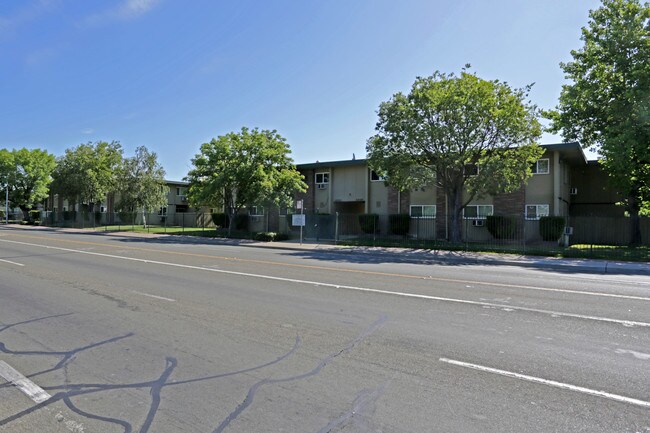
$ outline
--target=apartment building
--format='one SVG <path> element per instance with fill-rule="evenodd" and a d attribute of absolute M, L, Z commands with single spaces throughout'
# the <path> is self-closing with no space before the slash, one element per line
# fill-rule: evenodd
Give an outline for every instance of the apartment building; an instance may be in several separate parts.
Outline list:
<path fill-rule="evenodd" d="M 620 199 L 607 185 L 606 175 L 595 161 L 588 161 L 578 142 L 541 145 L 545 152 L 532 167 L 533 175 L 522 188 L 512 193 L 483 197 L 471 201 L 464 210 L 462 218 L 472 223 L 463 225 L 465 231 L 471 231 L 472 239 L 490 238 L 483 222 L 488 215 L 522 216 L 532 227 L 541 216 L 601 215 L 611 216 L 622 215 L 622 209 L 614 204 Z M 344 161 L 320 162 L 298 165 L 297 169 L 304 175 L 308 188 L 306 193 L 298 194 L 296 198 L 303 200 L 305 213 L 326 214 L 409 214 L 412 219 L 435 219 L 435 229 L 429 236 L 439 238 L 448 238 L 449 228 L 449 209 L 444 193 L 433 185 L 409 191 L 399 191 L 387 185 L 382 178 L 370 169 L 366 159 L 353 159 Z M 539 231 L 530 228 L 531 235 Z"/>

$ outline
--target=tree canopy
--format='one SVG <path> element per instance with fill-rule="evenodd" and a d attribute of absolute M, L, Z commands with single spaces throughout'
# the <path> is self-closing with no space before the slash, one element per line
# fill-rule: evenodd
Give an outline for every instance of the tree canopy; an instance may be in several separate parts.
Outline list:
<path fill-rule="evenodd" d="M 140 210 L 143 214 L 143 222 L 146 226 L 145 212 L 150 212 L 166 204 L 168 188 L 164 179 L 165 171 L 158 162 L 156 152 L 150 152 L 146 147 L 142 146 L 136 149 L 135 156 L 124 160 L 118 184 L 118 190 L 120 198 L 117 207 L 119 211 L 134 212 Z"/>
<path fill-rule="evenodd" d="M 403 191 L 431 185 L 440 187 L 447 198 L 450 211 L 450 236 L 452 241 L 460 241 L 460 216 L 464 207 L 473 200 L 487 194 L 511 192 L 520 188 L 531 174 L 530 167 L 543 153 L 536 142 L 541 135 L 537 107 L 525 101 L 530 87 L 515 89 L 497 80 L 488 81 L 464 70 L 459 76 L 437 72 L 430 76 L 417 78 L 408 95 L 397 93 L 388 101 L 381 103 L 378 112 L 377 133 L 367 141 L 367 149 L 370 165 L 378 173 L 385 176 L 389 184 Z"/>
<path fill-rule="evenodd" d="M 103 201 L 108 193 L 116 191 L 118 184 L 118 178 L 123 162 L 121 145 L 114 141 L 110 143 L 99 141 L 95 143 L 83 144 L 66 150 L 65 154 L 57 160 L 57 166 L 54 173 L 55 181 L 54 187 L 56 191 L 72 202 L 80 201 L 89 205 L 91 212 L 95 203 L 99 203 Z"/>
<path fill-rule="evenodd" d="M 48 196 L 49 186 L 52 181 L 51 175 L 55 167 L 55 157 L 44 150 L 24 148 L 10 151 L 6 149 L 0 150 L 0 181 L 5 185 L 9 184 L 9 199 L 14 207 L 20 207 L 27 217 L 26 212 Z"/>
<path fill-rule="evenodd" d="M 625 198 L 625 205 L 633 218 L 631 243 L 640 243 L 639 211 L 650 198 L 650 9 L 649 3 L 642 4 L 637 0 L 603 0 L 602 6 L 590 12 L 590 19 L 587 26 L 582 29 L 583 48 L 571 52 L 574 61 L 560 64 L 569 83 L 563 86 L 557 111 L 548 113 L 552 120 L 552 131 L 561 131 L 566 140 L 579 140 L 583 145 L 599 151 L 602 156 L 601 161 L 613 184 Z"/>
<path fill-rule="evenodd" d="M 290 148 L 285 139 L 275 131 L 244 128 L 239 132 L 231 132 L 201 145 L 200 152 L 192 161 L 193 167 L 186 178 L 189 182 L 188 198 L 194 206 L 204 206 L 223 207 L 230 218 L 229 228 L 233 227 L 234 217 L 242 209 L 247 206 L 271 204 L 280 205 L 288 205 L 297 191 L 305 191 L 307 187 L 301 174 L 296 170 L 290 155 Z"/>

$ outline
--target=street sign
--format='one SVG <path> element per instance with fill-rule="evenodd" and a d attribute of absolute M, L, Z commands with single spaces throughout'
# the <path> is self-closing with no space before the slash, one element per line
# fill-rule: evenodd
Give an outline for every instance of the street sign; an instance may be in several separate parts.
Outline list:
<path fill-rule="evenodd" d="M 303 200 L 297 200 L 296 205 L 296 209 L 298 209 L 299 210 L 303 208 Z"/>
<path fill-rule="evenodd" d="M 292 225 L 295 226 L 305 226 L 305 223 L 306 219 L 304 214 L 293 214 L 292 217 Z"/>

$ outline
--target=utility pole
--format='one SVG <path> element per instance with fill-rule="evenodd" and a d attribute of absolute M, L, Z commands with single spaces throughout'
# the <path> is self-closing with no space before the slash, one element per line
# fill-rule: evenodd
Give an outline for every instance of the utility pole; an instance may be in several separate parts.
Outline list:
<path fill-rule="evenodd" d="M 5 220 L 7 226 L 8 224 L 8 185 L 8 181 L 7 179 L 6 187 L 6 191 L 5 210 Z"/>

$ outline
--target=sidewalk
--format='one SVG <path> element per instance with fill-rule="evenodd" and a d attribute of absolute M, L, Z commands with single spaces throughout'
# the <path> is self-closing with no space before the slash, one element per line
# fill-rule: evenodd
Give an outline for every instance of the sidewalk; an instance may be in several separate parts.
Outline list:
<path fill-rule="evenodd" d="M 368 255 L 379 255 L 415 259 L 444 264 L 503 265 L 550 269 L 563 272 L 585 272 L 605 274 L 621 274 L 650 276 L 650 262 L 629 262 L 589 259 L 577 259 L 492 253 L 396 248 L 349 246 L 343 246 L 304 240 L 302 244 L 297 240 L 278 242 L 263 242 L 241 239 L 206 238 L 202 237 L 134 232 L 106 232 L 69 228 L 53 228 L 40 226 L 10 225 L 5 227 L 9 229 L 45 231 L 134 238 L 163 240 L 169 243 L 188 243 L 237 246 L 296 251 Z"/>

